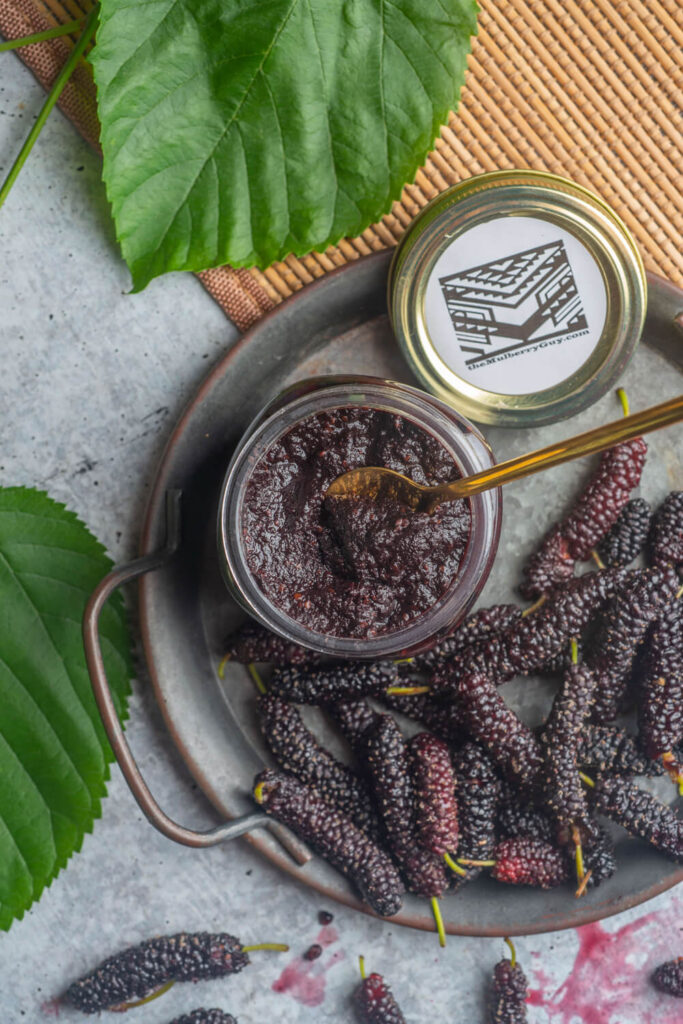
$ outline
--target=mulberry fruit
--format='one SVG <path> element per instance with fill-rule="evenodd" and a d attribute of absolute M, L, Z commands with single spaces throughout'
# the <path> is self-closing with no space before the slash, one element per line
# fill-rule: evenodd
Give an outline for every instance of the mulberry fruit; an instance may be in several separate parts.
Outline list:
<path fill-rule="evenodd" d="M 656 776 L 663 774 L 664 769 L 661 763 L 646 757 L 638 747 L 634 738 L 622 729 L 615 726 L 602 726 L 587 722 L 579 735 L 577 750 L 577 763 L 583 767 L 602 774 Z"/>
<path fill-rule="evenodd" d="M 552 841 L 554 834 L 553 824 L 545 813 L 532 804 L 521 804 L 517 802 L 517 794 L 513 791 L 512 787 L 508 787 L 503 796 L 497 819 L 497 831 L 501 839 L 514 838 L 521 836 L 526 836 L 548 842 Z"/>
<path fill-rule="evenodd" d="M 373 973 L 359 983 L 352 995 L 352 1004 L 357 1020 L 362 1024 L 406 1024 L 405 1019 L 389 987 L 380 974 Z"/>
<path fill-rule="evenodd" d="M 360 752 L 363 748 L 363 741 L 368 732 L 378 724 L 380 716 L 364 699 L 355 701 L 345 701 L 327 706 L 326 711 L 337 725 L 352 749 Z"/>
<path fill-rule="evenodd" d="M 427 733 L 420 733 L 413 737 L 409 746 L 411 756 L 415 791 L 416 835 L 421 845 L 436 855 L 456 852 L 458 840 L 458 822 L 455 789 L 456 784 L 448 747 L 438 738 Z"/>
<path fill-rule="evenodd" d="M 569 875 L 565 858 L 561 850 L 551 844 L 524 836 L 501 841 L 493 851 L 492 877 L 499 881 L 515 885 L 527 885 L 547 889 L 558 886 L 567 880 Z"/>
<path fill-rule="evenodd" d="M 557 525 L 549 531 L 539 547 L 529 559 L 523 570 L 523 580 L 519 588 L 521 595 L 528 600 L 533 600 L 550 592 L 554 587 L 564 583 L 573 577 L 575 561 L 569 552 L 568 542 L 563 535 L 561 526 Z"/>
<path fill-rule="evenodd" d="M 541 745 L 543 760 L 542 780 L 544 804 L 556 823 L 559 841 L 564 845 L 571 837 L 574 830 L 580 830 L 588 817 L 588 808 L 577 765 L 578 739 L 592 704 L 596 681 L 594 674 L 584 665 L 572 664 L 566 672 L 562 688 L 556 696 L 541 736 Z"/>
<path fill-rule="evenodd" d="M 297 709 L 293 705 L 267 693 L 258 702 L 261 720 L 261 728 L 268 747 L 282 769 L 294 775 L 302 782 L 310 786 L 327 802 L 334 806 L 360 829 L 374 839 L 379 837 L 379 823 L 368 787 L 348 766 L 341 763 L 319 744 L 313 735 L 305 726 Z"/>
<path fill-rule="evenodd" d="M 386 714 L 381 716 L 379 724 L 367 737 L 365 747 L 368 772 L 392 852 L 399 863 L 410 892 L 429 897 L 439 897 L 446 887 L 445 868 L 438 858 L 418 845 L 415 833 L 414 806 L 414 792 L 410 776 L 407 747 L 399 728 L 392 716 Z"/>
<path fill-rule="evenodd" d="M 267 770 L 256 777 L 254 792 L 255 799 L 267 813 L 288 827 L 320 853 L 324 858 L 350 878 L 372 909 L 381 916 L 392 916 L 400 910 L 404 888 L 398 873 L 387 854 L 338 811 L 323 801 L 317 794 L 293 777 L 284 773 Z"/>
<path fill-rule="evenodd" d="M 226 648 L 226 658 L 239 663 L 266 662 L 279 666 L 298 665 L 315 665 L 323 659 L 321 655 L 296 643 L 287 640 L 255 622 L 247 621 L 233 634 L 228 638 Z"/>
<path fill-rule="evenodd" d="M 572 579 L 563 587 L 553 591 L 539 608 L 523 616 L 506 629 L 493 633 L 467 648 L 435 671 L 432 680 L 432 689 L 435 696 L 445 696 L 457 692 L 459 680 L 463 673 L 481 672 L 498 685 L 518 674 L 531 674 L 538 671 L 551 660 L 565 652 L 571 639 L 580 635 L 608 599 L 612 597 L 627 579 L 628 573 L 621 569 L 608 569 Z"/>
<path fill-rule="evenodd" d="M 276 669 L 270 681 L 269 692 L 291 702 L 303 704 L 327 704 L 373 696 L 381 696 L 385 690 L 395 684 L 398 677 L 398 667 L 392 662 L 348 663 L 310 670 L 294 667 Z"/>
<path fill-rule="evenodd" d="M 594 821 L 590 819 L 584 826 L 582 837 L 582 850 L 583 866 L 587 876 L 585 884 L 586 888 L 595 888 L 602 882 L 614 874 L 617 868 L 614 845 L 610 837 L 605 830 Z"/>
<path fill-rule="evenodd" d="M 483 748 L 471 741 L 453 756 L 453 765 L 457 783 L 459 827 L 458 857 L 474 860 L 485 860 L 491 857 L 496 841 L 495 824 L 502 791 L 502 785 L 491 760 Z M 470 881 L 480 873 L 481 868 L 469 865 L 452 876 L 451 887 L 458 888 L 465 882 Z"/>
<path fill-rule="evenodd" d="M 484 675 L 474 673 L 465 675 L 460 679 L 457 696 L 461 703 L 466 724 L 472 737 L 484 747 L 508 780 L 529 797 L 535 791 L 543 764 L 543 759 L 538 741 L 532 732 L 507 705 L 491 681 Z"/>
<path fill-rule="evenodd" d="M 597 810 L 621 826 L 632 835 L 645 839 L 670 858 L 679 861 L 683 860 L 683 823 L 671 809 L 631 782 L 620 777 L 598 776 L 591 792 L 592 803 Z"/>
<path fill-rule="evenodd" d="M 607 610 L 593 646 L 586 656 L 586 661 L 596 675 L 597 681 L 593 714 L 594 720 L 603 724 L 616 718 L 625 697 L 636 650 L 644 638 L 651 623 L 658 618 L 667 604 L 671 602 L 678 586 L 677 576 L 669 566 L 660 568 L 632 571 L 624 588 L 613 600 Z"/>
<path fill-rule="evenodd" d="M 527 1018 L 526 1006 L 528 981 L 521 967 L 517 964 L 513 946 L 509 943 L 513 952 L 513 960 L 505 958 L 496 964 L 493 974 L 493 998 L 490 1016 L 490 1024 L 526 1024 Z"/>
<path fill-rule="evenodd" d="M 413 661 L 415 668 L 431 670 L 442 661 L 453 656 L 492 633 L 507 628 L 521 617 L 522 609 L 514 604 L 500 604 L 480 609 L 470 616 L 450 635 L 441 640 L 432 648 L 414 657 Z"/>
<path fill-rule="evenodd" d="M 466 736 L 465 728 L 461 710 L 455 702 L 445 703 L 434 700 L 427 695 L 384 694 L 381 699 L 383 704 L 423 725 L 439 738 L 452 747 L 460 747 Z"/>
<path fill-rule="evenodd" d="M 647 453 L 647 445 L 641 437 L 618 445 L 602 454 L 598 468 L 569 514 L 561 523 L 562 533 L 567 542 L 570 555 L 577 561 L 585 560 L 616 521 L 621 510 L 629 499 L 632 491 L 639 484 Z"/>
<path fill-rule="evenodd" d="M 638 705 L 638 722 L 640 742 L 645 752 L 650 758 L 659 759 L 665 754 L 671 755 L 673 763 L 680 769 L 674 750 L 683 740 L 683 601 L 679 598 L 671 604 L 653 627 L 645 660 L 646 669 Z"/>
<path fill-rule="evenodd" d="M 654 514 L 648 543 L 650 558 L 653 565 L 663 565 L 668 564 L 677 566 L 683 563 L 683 492 L 679 491 L 670 493 Z"/>
<path fill-rule="evenodd" d="M 649 503 L 640 497 L 629 501 L 622 509 L 614 524 L 598 545 L 597 551 L 604 565 L 611 567 L 624 567 L 630 565 L 644 548 L 648 537 L 652 515 Z"/>
<path fill-rule="evenodd" d="M 180 1017 L 174 1019 L 170 1024 L 237 1024 L 236 1019 L 231 1015 L 219 1009 L 197 1009 L 192 1011 L 188 1014 L 184 1014 Z"/>
<path fill-rule="evenodd" d="M 656 968 L 652 975 L 653 984 L 661 991 L 673 996 L 683 998 L 683 957 L 682 957 L 663 963 Z"/>
<path fill-rule="evenodd" d="M 169 981 L 184 982 L 215 978 L 239 972 L 249 963 L 249 958 L 238 939 L 226 933 L 180 933 L 167 937 L 154 937 L 105 960 L 95 970 L 70 986 L 66 993 L 66 1000 L 82 1012 L 93 1013 L 133 1000 L 142 998 Z"/>

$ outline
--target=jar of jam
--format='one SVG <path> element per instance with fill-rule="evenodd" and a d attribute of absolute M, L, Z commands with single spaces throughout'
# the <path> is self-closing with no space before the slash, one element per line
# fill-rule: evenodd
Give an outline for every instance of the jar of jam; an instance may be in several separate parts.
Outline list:
<path fill-rule="evenodd" d="M 224 577 L 235 599 L 257 621 L 283 637 L 332 658 L 370 659 L 416 653 L 453 629 L 466 616 L 488 577 L 498 545 L 502 502 L 499 489 L 441 504 L 431 515 L 404 508 L 393 498 L 380 503 L 361 497 L 326 499 L 327 486 L 342 472 L 365 465 L 380 465 L 402 472 L 419 483 L 435 484 L 490 468 L 495 460 L 481 432 L 450 406 L 414 387 L 368 377 L 323 377 L 299 383 L 276 398 L 250 426 L 237 447 L 225 477 L 219 506 L 218 545 Z"/>

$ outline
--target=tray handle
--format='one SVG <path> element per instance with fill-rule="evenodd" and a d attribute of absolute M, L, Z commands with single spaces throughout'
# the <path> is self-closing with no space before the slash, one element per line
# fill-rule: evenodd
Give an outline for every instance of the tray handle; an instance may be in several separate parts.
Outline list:
<path fill-rule="evenodd" d="M 169 490 L 166 495 L 166 539 L 163 548 L 114 569 L 100 581 L 88 600 L 83 619 L 83 637 L 86 662 L 93 690 L 105 730 L 122 773 L 135 799 L 150 823 L 160 832 L 174 841 L 190 847 L 205 848 L 236 838 L 258 828 L 268 827 L 297 863 L 303 865 L 311 859 L 311 854 L 296 838 L 261 812 L 256 811 L 239 817 L 206 831 L 198 831 L 182 826 L 167 815 L 156 801 L 142 775 L 127 741 L 114 704 L 106 674 L 99 637 L 99 619 L 106 601 L 117 588 L 165 564 L 178 550 L 180 539 L 180 490 Z"/>

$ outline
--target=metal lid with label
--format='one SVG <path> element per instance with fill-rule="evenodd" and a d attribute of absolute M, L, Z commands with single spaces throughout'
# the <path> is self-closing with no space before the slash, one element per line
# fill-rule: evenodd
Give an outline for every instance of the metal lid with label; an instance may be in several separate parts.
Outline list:
<path fill-rule="evenodd" d="M 397 247 L 389 275 L 389 308 L 394 330 L 415 374 L 426 388 L 477 422 L 508 426 L 540 425 L 570 416 L 592 404 L 615 383 L 632 355 L 642 331 L 646 306 L 646 280 L 642 261 L 628 229 L 606 203 L 577 183 L 543 172 L 510 169 L 470 178 L 439 195 L 420 212 Z"/>

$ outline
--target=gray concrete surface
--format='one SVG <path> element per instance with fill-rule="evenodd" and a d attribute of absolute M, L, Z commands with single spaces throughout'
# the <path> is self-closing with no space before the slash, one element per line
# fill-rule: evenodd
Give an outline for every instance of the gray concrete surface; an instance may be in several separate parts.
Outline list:
<path fill-rule="evenodd" d="M 169 429 L 210 365 L 237 335 L 192 276 L 171 275 L 137 296 L 128 295 L 129 279 L 117 251 L 97 160 L 59 112 L 54 114 L 0 216 L 0 353 L 0 483 L 37 485 L 78 512 L 119 561 L 133 555 L 147 489 Z M 450 939 L 446 950 L 440 951 L 433 936 L 411 932 L 330 905 L 336 917 L 325 953 L 288 994 L 272 990 L 284 968 L 290 978 L 301 974 L 298 957 L 317 936 L 320 899 L 253 857 L 242 843 L 198 853 L 173 845 L 147 826 L 115 768 L 102 817 L 66 870 L 25 917 L 0 938 L 0 1019 L 6 1024 L 42 1021 L 56 1015 L 66 1023 L 84 1018 L 52 1002 L 68 983 L 106 955 L 152 934 L 180 930 L 230 930 L 249 943 L 267 939 L 290 942 L 291 954 L 255 954 L 253 966 L 238 977 L 192 986 L 177 986 L 163 999 L 131 1012 L 126 1021 L 161 1024 L 197 1005 L 224 1007 L 246 1024 L 347 1021 L 359 954 L 392 982 L 410 1024 L 435 1021 L 468 1024 L 485 1021 L 484 996 L 489 971 L 505 950 L 499 940 Z M 683 953 L 683 898 L 679 891 L 596 926 L 516 942 L 532 988 L 530 1020 L 543 1024 L 674 1024 L 682 1010 L 648 988 L 647 969 L 665 957 Z M 181 820 L 207 827 L 216 817 L 176 756 L 141 674 L 131 706 L 130 740 L 160 801 Z M 39 86 L 12 54 L 0 58 L 0 173 L 7 168 L 43 99 Z"/>

